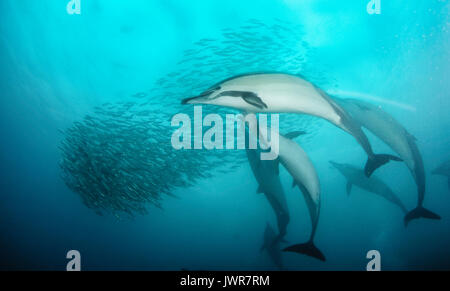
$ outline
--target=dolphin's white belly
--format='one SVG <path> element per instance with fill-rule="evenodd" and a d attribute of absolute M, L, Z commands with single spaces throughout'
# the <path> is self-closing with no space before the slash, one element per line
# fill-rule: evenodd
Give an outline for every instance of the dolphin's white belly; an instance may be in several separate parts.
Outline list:
<path fill-rule="evenodd" d="M 280 135 L 279 142 L 279 155 L 281 162 L 294 179 L 296 182 L 300 183 L 305 186 L 309 193 L 316 206 L 319 205 L 320 197 L 320 185 L 318 177 L 314 167 L 312 163 L 307 155 L 301 147 L 295 142 L 284 137 Z"/>

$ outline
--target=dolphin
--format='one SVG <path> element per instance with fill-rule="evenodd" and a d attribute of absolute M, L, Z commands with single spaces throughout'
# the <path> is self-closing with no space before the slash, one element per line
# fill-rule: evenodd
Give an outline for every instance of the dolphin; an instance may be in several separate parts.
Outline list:
<path fill-rule="evenodd" d="M 432 174 L 446 176 L 448 180 L 447 179 L 449 190 L 450 188 L 450 160 L 447 160 L 441 164 L 435 169 L 432 172 Z"/>
<path fill-rule="evenodd" d="M 283 270 L 283 262 L 281 252 L 279 246 L 279 240 L 277 240 L 277 235 L 269 223 L 267 223 L 266 228 L 264 234 L 263 244 L 260 251 L 267 251 L 268 254 L 271 259 L 277 267 L 281 270 Z"/>
<path fill-rule="evenodd" d="M 416 139 L 398 122 L 390 115 L 377 106 L 360 100 L 350 99 L 340 99 L 336 98 L 336 101 L 351 115 L 353 119 L 387 144 L 392 150 L 398 154 L 408 167 L 416 183 L 418 191 L 418 202 L 417 207 L 406 214 L 404 220 L 405 226 L 413 219 L 421 218 L 440 219 L 440 216 L 424 208 L 423 205 L 425 193 L 425 172 L 422 158 L 416 143 Z"/>
<path fill-rule="evenodd" d="M 299 76 L 281 73 L 254 73 L 250 74 L 239 75 L 220 82 L 210 88 L 198 96 L 189 98 L 182 100 L 182 104 L 207 104 L 216 105 L 238 109 L 251 113 L 264 112 L 269 113 L 296 113 L 307 114 L 322 118 L 328 121 L 352 135 L 362 147 L 367 154 L 368 158 L 365 168 L 366 175 L 370 176 L 376 169 L 392 160 L 399 161 L 399 158 L 391 155 L 383 154 L 374 154 L 368 139 L 358 124 L 354 122 L 348 114 L 322 90 Z"/>
<path fill-rule="evenodd" d="M 267 130 L 274 134 L 278 134 L 279 144 L 272 144 L 272 147 L 278 147 L 275 151 L 279 153 L 279 160 L 293 178 L 293 187 L 298 186 L 304 196 L 310 216 L 312 225 L 312 229 L 310 239 L 305 243 L 293 245 L 286 248 L 282 251 L 301 253 L 313 257 L 322 261 L 326 260 L 324 254 L 314 245 L 314 239 L 318 224 L 320 211 L 320 185 L 318 177 L 314 167 L 311 161 L 303 149 L 294 141 L 292 139 L 299 135 L 288 135 L 284 136 L 280 134 L 275 130 Z M 268 141 L 267 132 L 260 131 L 263 142 Z"/>
<path fill-rule="evenodd" d="M 349 196 L 353 185 L 355 185 L 360 188 L 378 195 L 384 198 L 397 206 L 406 214 L 408 211 L 404 205 L 401 201 L 391 189 L 380 179 L 374 175 L 369 178 L 365 176 L 364 172 L 363 170 L 348 164 L 342 164 L 331 161 L 330 162 L 347 180 L 347 187 L 346 185 L 347 194 Z"/>
<path fill-rule="evenodd" d="M 279 160 L 261 160 L 260 155 L 260 149 L 250 149 L 246 148 L 247 157 L 253 173 L 257 181 L 259 186 L 256 193 L 263 193 L 270 204 L 277 218 L 278 228 L 279 233 L 274 242 L 282 240 L 286 234 L 290 217 L 285 195 L 281 183 L 279 175 Z"/>

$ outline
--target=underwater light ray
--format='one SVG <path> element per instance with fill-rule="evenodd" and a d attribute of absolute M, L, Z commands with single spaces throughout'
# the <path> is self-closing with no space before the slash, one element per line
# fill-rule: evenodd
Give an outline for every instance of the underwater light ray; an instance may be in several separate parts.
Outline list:
<path fill-rule="evenodd" d="M 405 110 L 413 112 L 415 112 L 418 110 L 413 106 L 396 101 L 391 100 L 370 94 L 353 91 L 335 90 L 331 90 L 327 93 L 340 97 L 349 97 L 358 98 L 381 103 L 396 107 Z"/>

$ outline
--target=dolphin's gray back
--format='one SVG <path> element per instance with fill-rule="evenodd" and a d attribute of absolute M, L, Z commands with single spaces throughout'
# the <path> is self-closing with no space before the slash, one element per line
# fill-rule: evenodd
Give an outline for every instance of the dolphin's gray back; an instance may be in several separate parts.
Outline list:
<path fill-rule="evenodd" d="M 377 195 L 382 197 L 401 208 L 403 212 L 407 212 L 406 208 L 402 202 L 398 197 L 385 182 L 374 175 L 369 178 L 366 176 L 363 170 L 358 168 L 347 165 L 344 169 L 339 171 L 346 177 L 348 182 L 359 187 L 360 188 Z"/>

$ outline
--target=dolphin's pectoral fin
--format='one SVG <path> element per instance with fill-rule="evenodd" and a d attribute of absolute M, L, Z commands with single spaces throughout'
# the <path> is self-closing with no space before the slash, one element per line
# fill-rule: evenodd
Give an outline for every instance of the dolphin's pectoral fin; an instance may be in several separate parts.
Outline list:
<path fill-rule="evenodd" d="M 264 192 L 261 185 L 259 185 L 256 192 L 258 193 L 256 194 L 264 193 Z"/>
<path fill-rule="evenodd" d="M 346 189 L 348 197 L 349 196 L 351 192 L 352 188 L 352 183 L 351 182 L 347 182 Z"/>
<path fill-rule="evenodd" d="M 252 92 L 242 92 L 242 96 L 241 96 L 244 101 L 260 109 L 267 109 L 268 107 L 262 100 L 262 99 Z"/>
<path fill-rule="evenodd" d="M 291 132 L 284 135 L 287 138 L 292 140 L 293 139 L 297 138 L 298 136 L 306 134 L 306 132 L 304 131 L 293 131 L 295 132 Z"/>
<path fill-rule="evenodd" d="M 258 95 L 253 92 L 247 91 L 225 91 L 221 93 L 215 98 L 218 98 L 224 96 L 239 97 L 241 98 L 246 102 L 258 108 L 259 109 L 267 109 L 268 107 L 262 100 Z"/>
<path fill-rule="evenodd" d="M 292 188 L 294 188 L 297 184 L 298 183 L 294 180 L 296 179 L 293 179 Z"/>

